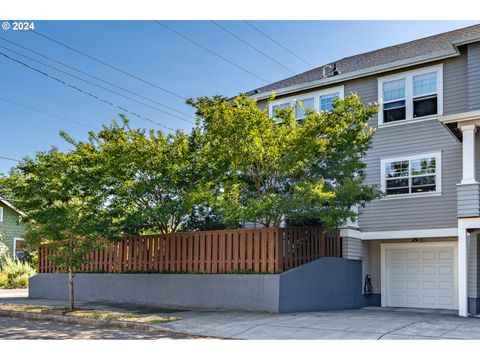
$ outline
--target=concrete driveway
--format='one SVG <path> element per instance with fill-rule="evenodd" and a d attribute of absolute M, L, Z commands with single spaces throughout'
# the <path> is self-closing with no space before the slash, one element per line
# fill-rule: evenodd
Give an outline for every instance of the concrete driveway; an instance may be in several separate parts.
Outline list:
<path fill-rule="evenodd" d="M 237 339 L 425 339 L 480 339 L 480 318 L 461 318 L 451 312 L 427 312 L 419 310 L 406 311 L 402 309 L 392 309 L 364 308 L 366 309 L 314 312 L 290 314 L 258 314 L 234 312 L 181 312 L 174 314 L 183 318 L 180 321 L 164 324 L 166 328 L 191 334 L 223 337 Z"/>
<path fill-rule="evenodd" d="M 181 320 L 160 325 L 162 328 L 191 335 L 208 336 L 236 339 L 480 339 L 480 318 L 473 317 L 467 318 L 458 317 L 456 311 L 389 308 L 376 307 L 353 310 L 346 310 L 282 314 L 218 311 L 200 311 L 173 309 L 160 309 L 130 305 L 94 304 L 77 302 L 78 306 L 86 308 L 109 309 L 117 311 L 134 311 L 165 314 L 179 316 Z M 61 306 L 65 307 L 67 303 L 62 301 L 25 298 L 25 292 L 9 293 L 0 290 L 0 302 Z"/>

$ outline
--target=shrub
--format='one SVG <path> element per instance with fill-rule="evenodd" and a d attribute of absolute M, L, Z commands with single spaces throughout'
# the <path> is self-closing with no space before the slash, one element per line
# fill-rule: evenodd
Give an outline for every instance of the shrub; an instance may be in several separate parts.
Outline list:
<path fill-rule="evenodd" d="M 28 277 L 35 275 L 35 271 L 29 263 L 16 260 L 8 257 L 3 261 L 2 270 L 3 275 L 0 279 L 0 286 L 7 288 L 24 288 L 28 286 Z"/>
<path fill-rule="evenodd" d="M 7 287 L 7 275 L 3 273 L 0 273 L 0 288 L 4 288 Z"/>

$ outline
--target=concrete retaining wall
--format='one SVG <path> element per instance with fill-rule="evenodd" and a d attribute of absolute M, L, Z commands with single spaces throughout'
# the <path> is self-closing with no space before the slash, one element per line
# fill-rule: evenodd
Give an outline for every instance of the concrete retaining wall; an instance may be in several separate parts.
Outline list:
<path fill-rule="evenodd" d="M 245 275 L 223 274 L 211 275 L 189 274 L 112 274 L 82 273 L 75 276 L 75 291 L 77 300 L 85 302 L 99 302 L 141 304 L 175 308 L 197 308 L 276 312 L 287 312 L 357 308 L 367 305 L 361 291 L 361 262 L 357 260 L 348 260 L 340 258 L 323 258 L 277 275 Z M 29 293 L 30 298 L 61 299 L 68 299 L 67 274 L 43 273 L 30 278 Z"/>

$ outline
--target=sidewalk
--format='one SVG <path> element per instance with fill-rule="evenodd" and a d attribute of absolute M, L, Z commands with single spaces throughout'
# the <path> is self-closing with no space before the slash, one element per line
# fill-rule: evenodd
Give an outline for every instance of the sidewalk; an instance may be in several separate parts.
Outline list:
<path fill-rule="evenodd" d="M 235 339 L 480 339 L 480 318 L 459 318 L 455 312 L 443 310 L 415 310 L 376 308 L 367 308 L 363 309 L 284 314 L 278 314 L 220 311 L 194 311 L 178 309 L 162 309 L 140 306 L 85 303 L 77 302 L 78 307 L 119 311 L 150 313 L 178 316 L 182 320 L 158 325 L 163 329 L 194 335 L 207 336 Z M 9 297 L 0 290 L 0 302 L 28 304 L 34 305 L 67 306 L 67 301 L 32 299 L 17 297 Z"/>

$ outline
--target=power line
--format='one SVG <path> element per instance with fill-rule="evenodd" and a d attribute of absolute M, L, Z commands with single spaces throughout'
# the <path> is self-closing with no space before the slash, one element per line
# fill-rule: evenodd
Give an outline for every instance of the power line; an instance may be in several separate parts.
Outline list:
<path fill-rule="evenodd" d="M 244 20 L 244 22 L 256 31 L 277 45 L 309 66 L 313 68 L 315 66 L 311 64 L 307 61 L 298 55 L 281 44 L 277 41 L 261 30 L 246 20 Z"/>
<path fill-rule="evenodd" d="M 152 120 L 144 116 L 132 111 L 130 111 L 123 107 L 115 104 L 107 100 L 89 92 L 82 89 L 74 85 L 72 85 L 62 80 L 48 74 L 41 70 L 35 68 L 18 60 L 11 57 L 4 53 L 0 52 L 0 55 L 29 69 L 58 82 L 73 89 L 93 98 L 97 100 L 119 109 L 126 113 L 128 113 L 154 124 L 155 124 L 172 131 L 176 131 L 176 129 L 171 128 L 162 124 Z"/>
<path fill-rule="evenodd" d="M 219 54 L 208 48 L 188 37 L 159 21 L 155 20 L 156 23 L 161 26 L 174 33 L 193 44 L 199 47 L 213 55 L 225 61 L 243 71 L 249 74 L 266 83 L 270 82 L 260 76 L 252 72 L 240 65 Z"/>
<path fill-rule="evenodd" d="M 26 47 L 0 36 L 0 39 L 32 53 L 63 66 L 102 82 L 116 88 L 131 94 L 171 110 L 194 119 L 194 117 L 187 113 L 180 111 L 169 106 L 163 104 L 153 99 L 149 98 L 125 88 L 105 80 L 74 67 L 57 60 Z"/>
<path fill-rule="evenodd" d="M 13 101 L 2 98 L 0 98 L 0 100 L 20 107 L 46 115 L 52 117 L 56 118 L 73 123 L 77 124 L 78 125 L 92 129 L 94 129 L 94 128 L 90 126 L 80 122 L 73 120 L 54 114 L 35 108 L 25 105 L 17 103 Z"/>
<path fill-rule="evenodd" d="M 276 60 L 257 48 L 238 36 L 213 20 L 210 20 L 211 24 L 212 23 L 225 32 L 231 36 L 238 40 L 244 44 L 262 55 L 270 60 L 274 62 L 288 71 L 293 74 L 297 74 L 293 70 Z"/>
<path fill-rule="evenodd" d="M 20 162 L 20 160 L 12 158 L 1 156 L 0 155 L 0 159 L 2 159 L 16 162 Z"/>
<path fill-rule="evenodd" d="M 132 74 L 115 66 L 105 62 L 84 52 L 83 52 L 68 45 L 52 38 L 46 35 L 40 33 L 34 30 L 29 31 L 50 41 L 68 49 L 77 53 L 94 61 L 117 71 L 123 74 L 154 87 L 171 95 L 175 96 L 184 100 L 187 100 L 187 98 L 183 96 L 165 88 L 155 84 L 138 76 Z"/>
<path fill-rule="evenodd" d="M 81 81 L 109 92 L 135 102 L 153 109 L 168 115 L 186 122 L 194 124 L 192 121 L 184 119 L 181 117 L 145 103 L 137 100 L 131 97 L 127 96 L 105 87 L 84 79 L 55 67 L 27 56 L 5 47 L 0 45 L 0 48 L 4 49 L 29 60 L 45 66 L 54 70 L 72 77 Z"/>

